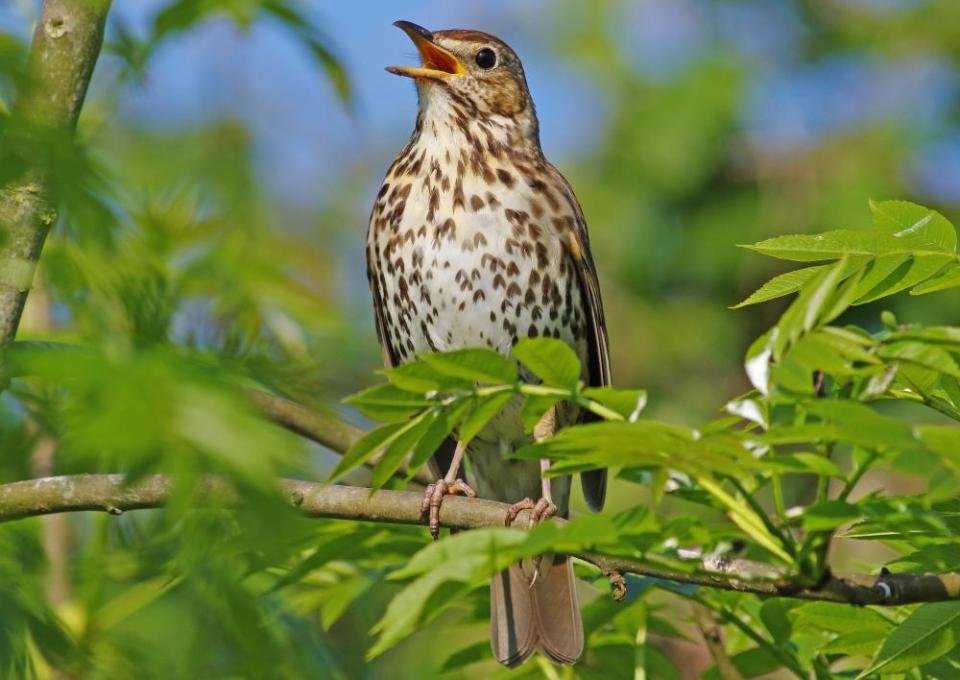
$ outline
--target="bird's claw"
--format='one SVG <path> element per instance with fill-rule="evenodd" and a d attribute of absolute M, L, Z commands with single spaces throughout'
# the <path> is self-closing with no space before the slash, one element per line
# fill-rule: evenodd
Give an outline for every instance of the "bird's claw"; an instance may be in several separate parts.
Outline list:
<path fill-rule="evenodd" d="M 553 502 L 546 498 L 541 498 L 535 502 L 531 498 L 527 497 L 519 501 L 512 504 L 508 510 L 504 522 L 505 526 L 510 527 L 516 519 L 520 512 L 527 510 L 531 511 L 529 526 L 533 527 L 545 520 L 555 516 L 557 512 L 557 507 Z"/>
<path fill-rule="evenodd" d="M 462 494 L 469 497 L 476 497 L 476 493 L 463 479 L 457 479 L 451 482 L 444 479 L 440 479 L 426 487 L 421 507 L 421 516 L 429 514 L 429 527 L 431 536 L 436 541 L 439 537 L 440 524 L 439 515 L 444 496 Z"/>

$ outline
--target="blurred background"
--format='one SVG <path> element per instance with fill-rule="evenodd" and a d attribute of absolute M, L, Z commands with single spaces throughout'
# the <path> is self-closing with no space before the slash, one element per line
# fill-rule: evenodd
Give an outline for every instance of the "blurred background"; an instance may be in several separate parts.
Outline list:
<path fill-rule="evenodd" d="M 39 287 L 19 335 L 95 341 L 101 346 L 142 345 L 161 338 L 236 361 L 237 370 L 298 399 L 339 409 L 338 399 L 374 381 L 380 362 L 364 270 L 363 245 L 370 207 L 384 172 L 411 132 L 417 103 L 412 83 L 384 72 L 386 65 L 413 63 L 417 53 L 392 21 L 405 18 L 432 29 L 475 28 L 498 35 L 520 54 L 538 110 L 545 154 L 570 180 L 585 210 L 606 305 L 616 385 L 650 390 L 649 416 L 692 425 L 716 415 L 724 401 L 748 389 L 741 365 L 746 346 L 777 319 L 783 303 L 729 310 L 778 270 L 778 263 L 736 247 L 778 234 L 869 226 L 868 199 L 904 198 L 938 209 L 956 223 L 960 215 L 960 4 L 953 0 L 604 0 L 600 1 L 299 3 L 303 24 L 256 11 L 257 2 L 220 3 L 229 10 L 187 20 L 164 0 L 116 1 L 79 130 L 85 152 L 76 159 L 90 180 L 66 198 L 66 217 L 48 243 Z M 431 649 L 429 632 L 401 645 L 365 671 L 369 677 L 404 677 L 446 656 Z M 894 301 L 899 320 L 960 323 L 957 289 L 940 295 Z M 25 48 L 40 6 L 35 0 L 6 0 L 0 7 L 0 33 L 9 50 Z M 337 623 L 334 640 L 366 639 L 383 597 Z M 339 648 L 336 664 L 347 678 L 361 673 L 365 643 Z M 331 459 L 311 449 L 276 464 L 322 470 Z M 855 313 L 856 323 L 878 328 L 880 308 L 868 305 Z M 9 104 L 13 82 L 0 76 L 0 100 Z M 132 379 L 127 394 L 150 389 Z M 92 284 L 90 270 L 111 272 Z M 60 469 L 82 469 L 67 456 Z"/>

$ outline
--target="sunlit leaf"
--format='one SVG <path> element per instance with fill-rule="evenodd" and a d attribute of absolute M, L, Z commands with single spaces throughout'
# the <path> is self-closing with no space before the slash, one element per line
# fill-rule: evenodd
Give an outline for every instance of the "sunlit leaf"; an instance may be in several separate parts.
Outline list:
<path fill-rule="evenodd" d="M 523 338 L 512 348 L 512 355 L 545 384 L 568 389 L 575 389 L 580 379 L 580 362 L 572 348 L 565 342 L 554 338 Z"/>
<path fill-rule="evenodd" d="M 922 605 L 912 612 L 886 639 L 869 668 L 865 669 L 857 678 L 862 678 L 879 671 L 885 674 L 910 670 L 941 657 L 955 647 L 960 639 L 960 602 L 939 602 Z"/>

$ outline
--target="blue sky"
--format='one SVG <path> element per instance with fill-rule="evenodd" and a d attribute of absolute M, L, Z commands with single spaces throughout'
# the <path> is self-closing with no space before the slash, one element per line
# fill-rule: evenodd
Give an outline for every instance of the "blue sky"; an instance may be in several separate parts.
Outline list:
<path fill-rule="evenodd" d="M 411 82 L 384 72 L 384 65 L 415 62 L 417 55 L 406 37 L 390 24 L 401 17 L 435 29 L 456 27 L 485 29 L 512 44 L 523 60 L 540 116 L 543 142 L 547 155 L 561 164 L 590 150 L 602 128 L 606 103 L 587 75 L 559 57 L 562 45 L 547 45 L 539 29 L 548 8 L 547 0 L 460 2 L 396 0 L 391 2 L 302 3 L 309 15 L 329 38 L 347 70 L 357 97 L 350 111 L 339 104 L 318 66 L 282 26 L 261 21 L 246 33 L 223 21 L 210 22 L 162 45 L 151 64 L 145 82 L 125 93 L 120 115 L 154 127 L 180 127 L 225 114 L 241 117 L 250 126 L 264 179 L 284 200 L 311 205 L 343 173 L 357 171 L 372 184 L 408 136 L 415 113 L 415 94 Z M 615 31 L 620 50 L 647 76 L 666 80 L 704 53 L 722 46 L 760 65 L 746 97 L 742 118 L 743 131 L 760 143 L 790 148 L 807 145 L 823 136 L 869 123 L 898 120 L 921 126 L 928 138 L 908 169 L 920 192 L 945 202 L 960 203 L 960 141 L 947 119 L 958 98 L 957 69 L 934 54 L 916 54 L 888 64 L 859 54 L 835 55 L 813 63 L 798 58 L 807 29 L 791 0 L 741 0 L 733 2 L 698 0 L 642 0 L 625 4 Z M 162 0 L 117 0 L 110 20 L 143 36 Z M 0 7 L 0 28 L 23 30 L 39 3 L 34 0 L 13 0 Z M 878 12 L 902 11 L 925 0 L 832 0 Z M 106 57 L 100 70 L 110 68 Z"/>

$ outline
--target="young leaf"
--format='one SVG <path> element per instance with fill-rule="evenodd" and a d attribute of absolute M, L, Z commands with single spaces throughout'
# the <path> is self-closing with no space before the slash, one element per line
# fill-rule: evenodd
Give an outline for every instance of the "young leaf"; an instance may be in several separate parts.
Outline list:
<path fill-rule="evenodd" d="M 776 276 L 768 281 L 744 300 L 731 307 L 732 310 L 776 299 L 798 291 L 815 276 L 822 272 L 829 265 L 817 265 L 787 272 Z"/>
<path fill-rule="evenodd" d="M 329 476 L 327 481 L 332 481 L 361 465 L 376 453 L 379 448 L 393 440 L 403 429 L 410 426 L 410 422 L 399 422 L 385 425 L 372 430 L 359 439 L 344 455 Z"/>
<path fill-rule="evenodd" d="M 382 383 L 363 390 L 346 398 L 344 402 L 356 407 L 362 414 L 372 419 L 387 422 L 403 421 L 431 405 L 431 402 L 422 396 L 403 390 L 390 383 Z"/>
<path fill-rule="evenodd" d="M 512 354 L 518 361 L 547 385 L 575 390 L 579 382 L 581 369 L 579 360 L 576 354 L 568 344 L 560 340 L 552 338 L 527 338 L 521 340 L 513 347 Z"/>
<path fill-rule="evenodd" d="M 512 361 L 497 352 L 487 349 L 467 349 L 426 355 L 422 358 L 433 368 L 446 376 L 490 384 L 514 384 L 517 380 L 516 368 Z"/>

